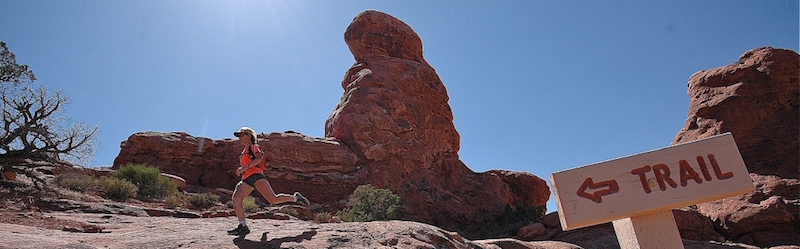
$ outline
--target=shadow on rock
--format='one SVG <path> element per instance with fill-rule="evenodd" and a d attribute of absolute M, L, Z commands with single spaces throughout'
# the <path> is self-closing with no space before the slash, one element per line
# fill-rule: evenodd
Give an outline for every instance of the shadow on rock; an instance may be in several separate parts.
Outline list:
<path fill-rule="evenodd" d="M 282 243 L 289 242 L 300 243 L 304 240 L 310 240 L 318 233 L 315 231 L 307 231 L 296 236 L 288 237 L 284 237 L 274 238 L 268 241 L 268 232 L 264 232 L 261 237 L 260 241 L 255 241 L 246 239 L 245 236 L 240 236 L 234 239 L 233 238 L 233 243 L 238 247 L 242 249 L 270 248 L 281 248 Z"/>

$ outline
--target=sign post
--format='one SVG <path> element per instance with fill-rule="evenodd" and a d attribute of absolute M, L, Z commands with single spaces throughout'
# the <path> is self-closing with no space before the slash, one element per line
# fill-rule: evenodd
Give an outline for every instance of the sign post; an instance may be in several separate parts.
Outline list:
<path fill-rule="evenodd" d="M 708 138 L 576 168 L 552 173 L 550 178 L 563 230 L 570 230 L 612 221 L 620 244 L 621 248 L 684 248 L 671 210 L 677 208 L 743 194 L 753 190 L 754 186 L 733 138 L 730 132 Z"/>

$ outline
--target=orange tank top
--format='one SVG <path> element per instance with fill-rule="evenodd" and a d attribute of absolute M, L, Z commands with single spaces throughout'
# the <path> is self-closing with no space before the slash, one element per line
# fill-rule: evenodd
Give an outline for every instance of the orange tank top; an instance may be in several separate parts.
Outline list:
<path fill-rule="evenodd" d="M 239 159 L 241 167 L 244 167 L 251 163 L 253 159 L 249 155 L 247 146 L 245 147 L 242 152 Z M 241 179 L 245 179 L 254 173 L 263 174 L 263 169 L 257 165 L 249 168 L 243 173 Z M 257 144 L 253 144 L 248 147 L 251 147 L 252 151 L 256 158 L 264 155 Z"/>

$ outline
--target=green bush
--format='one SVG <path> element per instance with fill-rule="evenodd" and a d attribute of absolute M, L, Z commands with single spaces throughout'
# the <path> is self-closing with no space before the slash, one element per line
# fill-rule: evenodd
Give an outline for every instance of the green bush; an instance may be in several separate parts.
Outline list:
<path fill-rule="evenodd" d="M 361 222 L 398 219 L 402 218 L 403 213 L 403 205 L 399 196 L 386 189 L 376 189 L 369 185 L 362 185 L 357 188 L 349 198 L 347 204 L 347 208 L 336 213 L 343 221 L 352 222 Z"/>
<path fill-rule="evenodd" d="M 202 193 L 204 194 L 192 194 L 188 196 L 188 201 L 190 204 L 196 208 L 200 209 L 204 209 L 209 208 L 213 206 L 217 203 L 219 202 L 219 196 L 214 194 L 206 193 Z"/>
<path fill-rule="evenodd" d="M 154 198 L 160 198 L 171 195 L 177 192 L 177 186 L 169 178 L 162 176 L 159 169 L 142 164 L 128 164 L 123 166 L 112 175 L 116 178 L 128 180 L 138 188 L 137 197 L 141 199 Z"/>
<path fill-rule="evenodd" d="M 503 213 L 499 218 L 498 221 L 508 224 L 512 224 L 516 222 L 524 225 L 539 221 L 543 218 L 546 212 L 546 205 L 538 206 L 522 205 L 518 205 L 513 208 L 507 204 Z"/>
<path fill-rule="evenodd" d="M 506 205 L 503 211 L 497 215 L 490 212 L 483 212 L 479 214 L 474 218 L 480 226 L 473 229 L 478 231 L 480 237 L 501 237 L 514 236 L 519 229 L 524 226 L 540 221 L 544 216 L 546 212 L 546 205 L 539 206 L 523 205 L 518 205 L 514 206 Z"/>
<path fill-rule="evenodd" d="M 243 207 L 245 211 L 250 212 L 257 209 L 259 207 L 256 203 L 256 199 L 252 196 L 248 195 L 243 200 Z M 228 202 L 224 205 L 228 208 L 234 208 L 234 205 L 232 200 Z"/>
<path fill-rule="evenodd" d="M 138 189 L 135 185 L 126 180 L 119 179 L 115 178 L 103 178 L 101 186 L 105 197 L 111 199 L 116 200 L 123 201 L 130 197 L 135 197 Z"/>
<path fill-rule="evenodd" d="M 84 192 L 95 189 L 98 185 L 94 178 L 90 176 L 81 174 L 73 173 L 66 173 L 64 174 L 60 174 L 55 177 L 53 181 L 58 185 L 65 188 L 76 191 L 80 192 Z"/>
<path fill-rule="evenodd" d="M 245 197 L 243 201 L 243 206 L 244 210 L 249 212 L 257 209 L 258 207 L 259 206 L 255 203 L 255 199 L 253 196 L 249 196 L 249 195 Z"/>

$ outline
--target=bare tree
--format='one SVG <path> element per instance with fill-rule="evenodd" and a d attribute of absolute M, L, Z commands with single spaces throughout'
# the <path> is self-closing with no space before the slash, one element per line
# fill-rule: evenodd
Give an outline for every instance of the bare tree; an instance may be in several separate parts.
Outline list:
<path fill-rule="evenodd" d="M 2 129 L 0 129 L 0 164 L 5 165 L 9 163 L 26 159 L 41 160 L 52 162 L 68 162 L 77 163 L 90 162 L 93 156 L 94 138 L 98 131 L 97 127 L 88 126 L 82 123 L 76 123 L 64 115 L 63 110 L 68 101 L 67 95 L 58 90 L 50 92 L 45 87 L 35 88 L 31 84 L 36 78 L 26 65 L 20 65 L 16 63 L 14 54 L 9 52 L 4 42 L 0 42 L 0 88 L 0 106 L 2 113 Z"/>
<path fill-rule="evenodd" d="M 49 161 L 54 162 L 58 161 L 83 162 L 90 158 L 93 154 L 93 138 L 97 131 L 97 127 L 90 127 L 80 123 L 73 123 L 65 116 L 61 110 L 64 104 L 68 103 L 68 97 L 59 91 L 49 94 L 45 87 L 34 89 L 27 86 L 0 89 L 0 104 L 2 108 L 2 121 L 3 127 L 0 131 L 0 163 L 21 159 L 29 159 Z"/>

